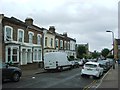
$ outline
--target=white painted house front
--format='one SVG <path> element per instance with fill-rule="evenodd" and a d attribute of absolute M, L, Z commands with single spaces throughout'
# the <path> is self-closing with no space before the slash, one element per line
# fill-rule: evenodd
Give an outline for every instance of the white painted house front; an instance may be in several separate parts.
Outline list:
<path fill-rule="evenodd" d="M 52 52 L 56 51 L 55 48 L 55 34 L 52 33 L 48 30 L 46 34 L 44 34 L 44 53 L 48 52 Z"/>

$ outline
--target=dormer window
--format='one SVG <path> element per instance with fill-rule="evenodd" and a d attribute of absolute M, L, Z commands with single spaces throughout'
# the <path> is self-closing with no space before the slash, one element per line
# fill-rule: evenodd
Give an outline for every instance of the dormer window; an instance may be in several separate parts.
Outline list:
<path fill-rule="evenodd" d="M 29 33 L 29 43 L 32 44 L 33 43 L 33 39 L 34 33 L 29 31 L 28 35 Z"/>
<path fill-rule="evenodd" d="M 9 26 L 5 26 L 5 32 L 4 39 L 5 41 L 9 41 L 13 40 L 13 28 Z"/>
<path fill-rule="evenodd" d="M 24 30 L 20 29 L 18 29 L 18 42 L 24 42 Z"/>

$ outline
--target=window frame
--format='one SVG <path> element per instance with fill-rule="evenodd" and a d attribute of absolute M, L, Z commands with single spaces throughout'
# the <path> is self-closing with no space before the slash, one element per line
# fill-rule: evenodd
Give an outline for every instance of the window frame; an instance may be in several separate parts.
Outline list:
<path fill-rule="evenodd" d="M 45 37 L 45 48 L 47 45 L 48 38 L 46 37 Z"/>
<path fill-rule="evenodd" d="M 60 48 L 63 49 L 63 40 L 60 40 Z"/>
<path fill-rule="evenodd" d="M 41 43 L 42 39 L 42 35 L 41 34 L 37 34 L 37 44 L 40 45 L 41 45 L 42 41 Z M 38 37 L 40 37 L 40 41 L 38 43 Z"/>
<path fill-rule="evenodd" d="M 33 39 L 34 33 L 30 31 L 28 32 L 29 38 L 30 39 L 28 39 L 30 44 L 33 44 Z M 32 34 L 32 41 L 30 38 L 30 34 Z M 30 42 L 30 40 L 31 40 L 31 41 Z"/>
<path fill-rule="evenodd" d="M 58 48 L 58 39 L 55 39 L 55 47 Z"/>
<path fill-rule="evenodd" d="M 6 29 L 9 28 L 10 28 L 11 32 L 11 36 L 10 34 L 11 38 L 10 40 L 12 41 L 13 39 L 13 27 L 9 26 L 6 25 L 4 28 L 4 32 L 5 30 L 4 35 L 4 41 L 8 41 L 6 40 L 7 38 L 7 34 L 6 36 L 7 32 Z"/>
<path fill-rule="evenodd" d="M 6 46 L 6 50 L 5 54 L 6 60 L 5 61 L 7 64 L 8 60 L 8 56 L 11 56 L 10 57 L 10 61 L 12 61 L 14 63 L 18 63 L 19 61 L 19 46 L 13 46 L 9 45 L 11 46 Z M 15 61 L 13 61 L 13 56 L 17 56 L 17 60 Z M 13 49 L 16 49 L 17 51 L 17 53 L 15 54 L 13 53 Z M 8 55 L 8 49 L 10 49 L 10 54 Z"/>
<path fill-rule="evenodd" d="M 42 59 L 42 50 L 39 48 L 34 48 L 33 53 L 34 51 L 33 56 L 33 62 L 40 62 Z M 40 52 L 39 53 L 39 51 L 40 51 Z M 39 54 L 40 54 L 41 55 L 39 55 Z M 39 57 L 40 56 L 40 59 Z"/>
<path fill-rule="evenodd" d="M 50 43 L 51 47 L 53 47 L 53 39 L 52 37 Z"/>
<path fill-rule="evenodd" d="M 18 36 L 17 41 L 20 42 L 19 39 L 20 34 L 19 31 L 22 31 L 23 32 L 22 43 L 24 43 L 24 30 L 22 29 L 18 29 Z"/>

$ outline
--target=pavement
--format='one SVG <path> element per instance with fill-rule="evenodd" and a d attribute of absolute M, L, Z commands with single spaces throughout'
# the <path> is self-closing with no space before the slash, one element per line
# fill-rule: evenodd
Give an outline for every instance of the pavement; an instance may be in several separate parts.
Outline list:
<path fill-rule="evenodd" d="M 22 77 L 25 77 L 37 74 L 44 73 L 45 72 L 44 68 L 40 68 L 36 69 L 28 70 L 23 70 L 22 73 Z"/>
<path fill-rule="evenodd" d="M 120 63 L 119 66 L 117 62 L 115 65 L 115 69 L 113 69 L 113 67 L 105 74 L 101 80 L 101 82 L 98 86 L 97 88 L 99 89 L 100 88 L 106 88 L 107 90 L 107 88 L 111 89 L 115 88 L 114 89 L 120 90 L 120 87 L 118 85 L 118 80 L 119 82 L 118 77 L 118 72 L 120 69 Z M 23 70 L 22 75 L 24 77 L 33 75 L 43 73 L 46 71 L 42 68 L 38 68 L 40 69 L 27 70 Z"/>
<path fill-rule="evenodd" d="M 98 88 L 107 88 L 111 89 L 120 90 L 120 87 L 118 85 L 119 80 L 118 76 L 118 72 L 120 68 L 120 63 L 119 66 L 117 62 L 115 65 L 115 69 L 113 69 L 113 67 L 105 74 L 101 80 L 101 82 Z"/>

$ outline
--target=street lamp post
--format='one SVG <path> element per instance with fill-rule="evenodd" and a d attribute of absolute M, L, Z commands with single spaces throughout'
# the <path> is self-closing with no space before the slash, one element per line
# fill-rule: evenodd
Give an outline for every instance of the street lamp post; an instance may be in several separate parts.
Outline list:
<path fill-rule="evenodd" d="M 114 61 L 113 68 L 114 69 L 115 69 L 115 65 L 114 52 L 114 32 L 112 31 L 108 31 L 110 30 L 106 31 L 107 32 L 111 32 L 112 34 L 113 47 L 113 61 L 114 59 L 113 63 Z"/>

